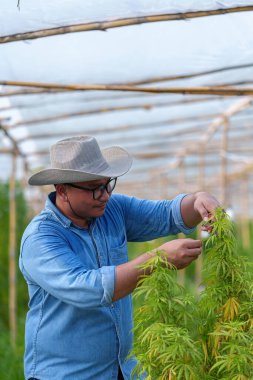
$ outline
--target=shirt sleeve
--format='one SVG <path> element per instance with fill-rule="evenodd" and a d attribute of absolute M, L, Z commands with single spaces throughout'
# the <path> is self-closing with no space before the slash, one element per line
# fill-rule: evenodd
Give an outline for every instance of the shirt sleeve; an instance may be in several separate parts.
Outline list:
<path fill-rule="evenodd" d="M 155 201 L 151 200 L 144 200 L 133 197 L 118 195 L 116 199 L 119 201 L 123 211 L 123 215 L 125 222 L 127 237 L 128 241 L 143 241 L 152 240 L 164 236 L 173 235 L 182 232 L 186 234 L 193 232 L 196 228 L 190 228 L 185 225 L 181 213 L 181 200 L 188 194 L 180 194 L 172 200 Z"/>
<path fill-rule="evenodd" d="M 181 232 L 185 234 L 189 234 L 195 231 L 196 227 L 191 228 L 185 225 L 185 224 L 183 220 L 181 212 L 181 202 L 184 197 L 188 195 L 189 194 L 179 194 L 178 196 L 174 198 L 172 202 L 171 209 L 175 225 L 177 226 L 179 230 L 178 232 Z"/>
<path fill-rule="evenodd" d="M 87 269 L 75 253 L 71 249 L 66 241 L 62 237 L 52 233 L 45 234 L 39 232 L 29 235 L 21 245 L 20 268 L 24 275 L 28 283 L 38 285 L 48 293 L 60 300 L 76 307 L 85 308 L 91 308 L 101 306 L 109 306 L 112 302 L 112 298 L 114 293 L 115 273 L 115 266 L 104 266 L 98 269 Z"/>

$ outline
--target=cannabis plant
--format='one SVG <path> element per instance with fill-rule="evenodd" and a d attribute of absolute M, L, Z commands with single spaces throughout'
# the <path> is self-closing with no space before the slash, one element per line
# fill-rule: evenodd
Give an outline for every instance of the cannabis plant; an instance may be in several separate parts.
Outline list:
<path fill-rule="evenodd" d="M 206 287 L 199 300 L 197 312 L 200 318 L 199 329 L 199 334 L 205 355 L 205 371 L 210 374 L 215 379 L 225 379 L 240 380 L 253 379 L 253 294 L 251 265 L 244 257 L 237 255 L 236 244 L 236 240 L 234 227 L 227 215 L 219 208 L 216 212 L 215 219 L 212 223 L 213 231 L 206 244 L 206 257 L 204 269 L 204 283 Z"/>
<path fill-rule="evenodd" d="M 134 294 L 141 304 L 135 312 L 134 345 L 132 354 L 136 355 L 138 363 L 133 372 L 139 380 L 145 373 L 148 380 L 196 380 L 200 379 L 205 380 L 240 380 L 253 379 L 253 329 L 252 280 L 248 263 L 236 253 L 236 240 L 233 225 L 223 210 L 218 209 L 215 214 L 215 218 L 208 220 L 212 227 L 212 231 L 206 243 L 206 256 L 204 264 L 204 290 L 199 297 L 193 297 L 181 286 L 176 281 L 176 268 L 167 263 L 163 252 L 159 252 L 143 265 L 143 269 L 151 267 L 152 275 L 142 277 Z"/>

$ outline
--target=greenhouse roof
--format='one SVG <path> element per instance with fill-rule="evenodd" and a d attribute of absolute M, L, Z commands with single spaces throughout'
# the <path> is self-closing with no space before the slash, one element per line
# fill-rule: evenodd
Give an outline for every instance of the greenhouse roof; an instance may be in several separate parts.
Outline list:
<path fill-rule="evenodd" d="M 104 2 L 97 0 L 47 1 L 20 0 L 19 4 L 5 0 L 0 0 L 0 150 L 1 179 L 7 178 L 11 171 L 11 153 L 19 156 L 19 176 L 23 178 L 22 165 L 23 161 L 30 172 L 49 166 L 49 146 L 58 140 L 72 135 L 87 134 L 95 136 L 103 147 L 116 144 L 125 147 L 134 157 L 133 169 L 119 182 L 119 189 L 136 195 L 158 197 L 168 195 L 186 187 L 192 192 L 201 187 L 217 188 L 217 184 L 232 186 L 236 180 L 250 174 L 253 168 L 252 96 L 253 90 L 253 1 L 165 1 L 111 0 Z"/>

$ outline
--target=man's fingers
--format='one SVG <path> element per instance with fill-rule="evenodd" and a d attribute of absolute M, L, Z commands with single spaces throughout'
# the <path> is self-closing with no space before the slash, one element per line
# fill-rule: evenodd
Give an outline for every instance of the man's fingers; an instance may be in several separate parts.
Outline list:
<path fill-rule="evenodd" d="M 189 257 L 198 257 L 202 252 L 202 248 L 195 248 L 193 249 L 189 249 L 187 255 Z"/>
<path fill-rule="evenodd" d="M 202 218 L 202 220 L 207 221 L 209 217 L 210 213 L 205 207 L 203 203 L 199 206 L 199 207 L 198 211 Z"/>
<path fill-rule="evenodd" d="M 219 207 L 221 207 L 220 203 L 213 197 L 210 197 L 209 195 L 208 201 L 203 202 L 203 201 L 199 203 L 198 207 L 198 211 L 204 221 L 208 221 L 210 217 L 214 214 L 215 210 Z"/>
<path fill-rule="evenodd" d="M 193 240 L 188 243 L 190 243 L 187 248 L 188 248 L 187 255 L 189 257 L 193 258 L 197 258 L 202 252 L 202 241 L 200 240 Z"/>
<path fill-rule="evenodd" d="M 200 240 L 187 239 L 186 241 L 186 245 L 188 249 L 192 249 L 202 247 L 202 241 Z"/>
<path fill-rule="evenodd" d="M 213 227 L 207 224 L 208 225 L 204 225 L 201 227 L 201 231 L 206 231 L 210 233 L 211 232 L 212 232 Z"/>

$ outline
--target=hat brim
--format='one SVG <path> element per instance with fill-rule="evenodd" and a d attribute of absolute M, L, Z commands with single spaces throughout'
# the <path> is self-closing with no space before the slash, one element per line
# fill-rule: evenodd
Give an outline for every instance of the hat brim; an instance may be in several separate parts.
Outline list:
<path fill-rule="evenodd" d="M 129 171 L 131 167 L 132 163 L 132 158 L 127 151 L 120 147 L 116 146 L 108 148 L 102 149 L 101 151 L 108 165 L 107 168 L 97 173 L 93 172 L 87 172 L 75 170 L 53 168 L 45 169 L 33 175 L 29 178 L 28 183 L 33 186 L 38 186 L 54 184 L 66 183 L 70 183 L 90 181 L 100 179 L 107 177 L 118 177 L 123 175 Z"/>

